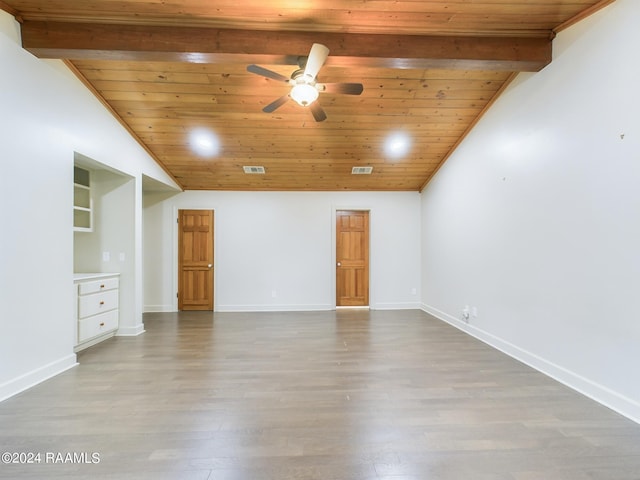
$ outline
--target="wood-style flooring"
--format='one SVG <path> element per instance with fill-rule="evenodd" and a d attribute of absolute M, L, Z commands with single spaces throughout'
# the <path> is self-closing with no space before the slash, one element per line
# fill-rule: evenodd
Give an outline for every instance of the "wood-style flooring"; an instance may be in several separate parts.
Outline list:
<path fill-rule="evenodd" d="M 0 478 L 64 479 L 333 480 L 594 480 L 640 479 L 640 426 L 420 311 L 340 311 L 334 312 L 146 314 L 144 335 L 112 338 L 79 354 L 79 366 L 16 396 L 0 403 L 0 452 L 41 453 L 41 464 L 0 464 Z M 45 453 L 76 453 L 81 463 L 45 462 Z"/>

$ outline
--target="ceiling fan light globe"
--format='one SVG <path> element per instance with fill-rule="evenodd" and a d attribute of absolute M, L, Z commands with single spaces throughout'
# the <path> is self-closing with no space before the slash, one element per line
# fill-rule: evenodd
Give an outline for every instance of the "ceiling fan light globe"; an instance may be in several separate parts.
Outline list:
<path fill-rule="evenodd" d="M 315 86 L 304 84 L 298 84 L 293 87 L 290 93 L 291 98 L 297 103 L 302 106 L 307 106 L 314 102 L 318 97 L 319 93 Z"/>

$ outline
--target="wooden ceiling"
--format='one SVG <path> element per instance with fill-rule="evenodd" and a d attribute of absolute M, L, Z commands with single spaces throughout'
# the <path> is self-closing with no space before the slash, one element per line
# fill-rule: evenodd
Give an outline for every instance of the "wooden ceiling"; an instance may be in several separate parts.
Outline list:
<path fill-rule="evenodd" d="M 574 0 L 266 0 L 0 0 L 0 6 L 21 21 L 23 47 L 40 58 L 62 58 L 144 147 L 185 190 L 420 190 L 518 71 L 537 72 L 550 62 L 554 33 L 614 1 Z M 319 101 L 329 118 L 317 124 L 308 109 L 289 101 L 270 115 L 261 108 L 288 92 L 288 85 L 246 72 L 247 64 L 258 64 L 288 77 L 297 67 L 298 57 L 306 56 L 314 42 L 328 46 L 331 54 L 317 78 L 322 82 L 359 82 L 365 86 L 361 96 L 321 93 Z M 408 140 L 408 152 L 397 158 L 385 148 L 388 137 L 399 132 Z M 194 131 L 209 132 L 212 151 L 200 154 L 191 139 Z M 244 174 L 242 166 L 265 166 L 265 175 Z M 371 175 L 351 175 L 353 166 L 373 166 Z"/>

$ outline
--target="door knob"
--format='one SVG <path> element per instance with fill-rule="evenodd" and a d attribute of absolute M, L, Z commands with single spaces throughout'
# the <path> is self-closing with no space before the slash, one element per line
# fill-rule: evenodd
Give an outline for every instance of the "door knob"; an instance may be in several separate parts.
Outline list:
<path fill-rule="evenodd" d="M 208 268 L 212 268 L 212 264 L 208 264 Z"/>
<path fill-rule="evenodd" d="M 337 266 L 340 267 L 341 266 L 341 262 L 337 262 Z"/>

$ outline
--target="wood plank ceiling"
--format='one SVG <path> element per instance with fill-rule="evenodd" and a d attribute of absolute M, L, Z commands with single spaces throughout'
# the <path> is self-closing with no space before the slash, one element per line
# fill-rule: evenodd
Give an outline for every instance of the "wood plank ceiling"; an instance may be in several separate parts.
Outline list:
<path fill-rule="evenodd" d="M 21 21 L 23 47 L 42 58 L 62 58 L 148 151 L 185 190 L 420 190 L 518 71 L 537 72 L 550 62 L 554 33 L 605 6 L 614 0 L 313 0 L 305 2 L 286 0 L 3 0 L 0 6 Z M 322 82 L 360 82 L 365 87 L 361 96 L 321 93 L 319 100 L 329 118 L 316 123 L 308 109 L 290 101 L 272 113 L 261 112 L 263 107 L 288 92 L 287 84 L 248 73 L 245 66 L 255 63 L 289 77 L 315 41 L 329 46 L 330 56 L 317 78 Z M 407 142 L 407 150 L 397 157 L 387 146 L 395 133 Z M 353 166 L 373 166 L 371 175 L 351 175 Z M 242 166 L 264 166 L 266 174 L 244 174 Z M 212 137 L 193 141 L 194 132 L 205 132 Z M 201 147 L 213 147 L 207 153 L 197 149 Z"/>

